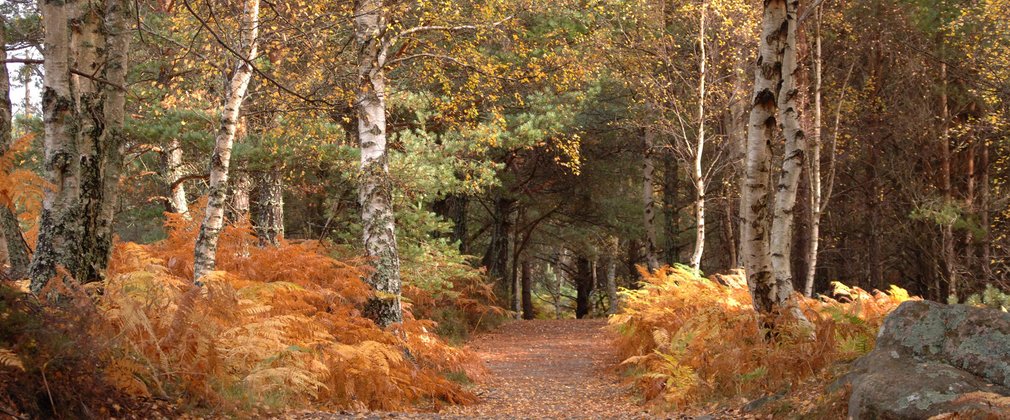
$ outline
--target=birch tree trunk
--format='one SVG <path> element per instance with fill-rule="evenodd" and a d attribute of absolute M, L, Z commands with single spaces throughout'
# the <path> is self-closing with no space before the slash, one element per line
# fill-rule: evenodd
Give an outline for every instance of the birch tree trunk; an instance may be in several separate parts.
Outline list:
<path fill-rule="evenodd" d="M 0 259 L 0 265 L 7 263 L 10 267 L 7 273 L 8 278 L 19 279 L 28 275 L 30 261 L 29 250 L 23 238 L 20 226 L 10 197 L 5 194 L 0 199 L 0 244 L 4 245 L 0 252 L 5 258 Z M 10 80 L 6 65 L 0 63 L 0 156 L 6 155 L 13 144 L 12 131 L 12 104 L 10 100 Z M 6 48 L 5 19 L 0 15 L 0 57 L 6 58 Z"/>
<path fill-rule="evenodd" d="M 161 155 L 163 176 L 166 187 L 165 191 L 167 199 L 167 203 L 166 208 L 168 212 L 182 214 L 188 218 L 189 207 L 184 185 L 181 181 L 183 176 L 182 172 L 183 152 L 181 145 L 178 139 L 172 139 L 167 146 Z"/>
<path fill-rule="evenodd" d="M 819 232 L 822 210 L 822 186 L 820 160 L 821 156 L 822 132 L 822 65 L 821 24 L 821 12 L 819 8 L 816 12 L 815 37 L 815 42 L 813 54 L 814 70 L 814 84 L 813 88 L 814 104 L 814 116 L 812 141 L 809 145 L 810 157 L 807 161 L 807 171 L 810 188 L 809 201 L 809 233 L 806 253 L 807 269 L 804 284 L 804 296 L 812 296 L 815 279 L 819 244 Z"/>
<path fill-rule="evenodd" d="M 257 175 L 252 192 L 251 213 L 253 226 L 261 247 L 270 246 L 277 246 L 284 235 L 284 214 L 283 181 L 282 176 L 278 169 L 271 168 Z"/>
<path fill-rule="evenodd" d="M 31 290 L 37 294 L 52 279 L 57 276 L 57 266 L 63 266 L 72 273 L 80 269 L 81 242 L 83 238 L 83 210 L 79 199 L 80 187 L 80 157 L 75 130 L 77 125 L 76 98 L 71 83 L 71 25 L 80 2 L 69 0 L 64 2 L 42 2 L 40 6 L 44 31 L 44 68 L 42 102 L 44 125 L 44 158 L 43 167 L 48 184 L 44 194 L 37 248 L 30 268 Z"/>
<path fill-rule="evenodd" d="M 657 269 L 659 266 L 657 252 L 655 225 L 654 171 L 653 152 L 655 133 L 651 128 L 644 129 L 644 143 L 642 171 L 643 226 L 645 233 L 645 254 L 647 266 L 650 271 Z"/>
<path fill-rule="evenodd" d="M 787 307 L 796 318 L 803 319 L 802 313 L 791 305 L 793 289 L 790 262 L 790 255 L 793 215 L 799 178 L 803 163 L 805 145 L 804 134 L 799 126 L 799 113 L 796 102 L 795 74 L 797 70 L 796 33 L 796 12 L 799 0 L 770 0 L 765 2 L 758 60 L 755 69 L 755 88 L 750 113 L 744 175 L 741 236 L 746 271 L 755 309 L 762 314 L 770 314 Z M 786 142 L 779 179 L 775 189 L 774 205 L 770 202 L 771 188 L 771 145 L 780 126 Z"/>
<path fill-rule="evenodd" d="M 359 0 L 354 11 L 355 37 L 358 48 L 358 88 L 357 93 L 358 131 L 361 153 L 359 201 L 362 209 L 363 239 L 366 255 L 374 261 L 375 269 L 367 280 L 377 293 L 366 305 L 366 315 L 382 326 L 402 322 L 400 263 L 395 233 L 395 225 L 388 168 L 388 158 L 386 144 L 386 81 L 383 67 L 386 60 L 385 32 L 387 24 L 383 15 L 383 0 Z"/>
<path fill-rule="evenodd" d="M 231 153 L 238 126 L 241 107 L 252 75 L 251 61 L 257 57 L 257 41 L 259 29 L 260 0 L 246 0 L 243 9 L 239 51 L 246 55 L 238 60 L 228 85 L 221 114 L 221 121 L 215 141 L 215 148 L 210 162 L 209 177 L 208 203 L 195 246 L 194 255 L 194 283 L 201 286 L 200 279 L 215 268 L 218 239 L 224 223 L 224 215 Z"/>
<path fill-rule="evenodd" d="M 786 16 L 782 26 L 786 29 L 781 47 L 781 82 L 778 95 L 778 114 L 785 141 L 782 164 L 777 186 L 771 236 L 771 258 L 777 293 L 777 302 L 785 302 L 790 299 L 793 291 L 793 279 L 791 265 L 791 258 L 794 218 L 797 193 L 805 157 L 806 143 L 805 134 L 800 125 L 800 111 L 798 107 L 797 100 L 799 90 L 796 84 L 798 67 L 796 33 L 798 0 L 786 0 L 784 3 Z"/>
<path fill-rule="evenodd" d="M 132 34 L 127 26 L 131 13 L 131 2 L 124 0 L 107 0 L 104 19 L 106 39 L 106 52 L 103 69 L 104 79 L 111 83 L 102 85 L 104 100 L 103 108 L 105 129 L 99 142 L 100 176 L 101 201 L 97 207 L 99 212 L 93 235 L 90 239 L 94 273 L 91 278 L 101 278 L 107 266 L 112 249 L 114 232 L 114 218 L 119 196 L 119 184 L 123 166 L 123 151 L 126 136 L 124 131 L 128 59 Z"/>
<path fill-rule="evenodd" d="M 691 267 L 696 270 L 700 270 L 700 265 L 704 251 L 705 237 L 705 193 L 706 183 L 703 165 L 703 155 L 706 138 L 705 127 L 706 71 L 706 51 L 705 40 L 707 3 L 703 1 L 699 15 L 699 30 L 698 37 L 700 58 L 699 59 L 698 109 L 698 131 L 694 153 L 693 168 L 692 176 L 695 188 L 695 207 L 696 233 L 694 250 L 691 259 Z"/>

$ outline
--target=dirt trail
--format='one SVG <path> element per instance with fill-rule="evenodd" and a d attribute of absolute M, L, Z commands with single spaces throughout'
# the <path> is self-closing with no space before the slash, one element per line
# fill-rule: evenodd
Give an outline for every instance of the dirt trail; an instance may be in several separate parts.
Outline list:
<path fill-rule="evenodd" d="M 487 418 L 649 418 L 627 395 L 627 387 L 621 384 L 617 375 L 607 369 L 615 365 L 618 357 L 604 331 L 605 320 L 534 320 L 510 323 L 490 333 L 482 335 L 470 343 L 490 370 L 490 375 L 479 388 L 481 403 L 465 407 L 450 407 L 442 415 Z"/>

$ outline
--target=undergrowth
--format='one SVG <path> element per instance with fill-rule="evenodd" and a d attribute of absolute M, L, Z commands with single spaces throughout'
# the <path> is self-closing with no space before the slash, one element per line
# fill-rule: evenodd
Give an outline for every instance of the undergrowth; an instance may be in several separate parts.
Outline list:
<path fill-rule="evenodd" d="M 611 328 L 617 332 L 616 344 L 624 359 L 622 363 L 645 400 L 657 408 L 682 410 L 779 393 L 790 393 L 792 385 L 811 381 L 825 383 L 830 380 L 833 366 L 859 357 L 873 348 L 876 335 L 885 315 L 909 298 L 906 291 L 893 286 L 889 292 L 869 292 L 835 283 L 835 299 L 824 297 L 818 300 L 798 297 L 800 305 L 813 327 L 797 323 L 780 322 L 773 340 L 764 340 L 768 332 L 761 329 L 744 281 L 715 281 L 700 277 L 687 267 L 664 267 L 652 273 L 644 272 L 641 289 L 623 291 L 625 305 L 624 312 L 610 318 Z"/>
<path fill-rule="evenodd" d="M 437 323 L 413 314 L 429 314 L 437 308 L 451 307 L 472 319 L 499 311 L 480 278 L 463 276 L 453 294 L 444 296 L 415 287 L 408 289 L 412 305 L 408 305 L 403 324 L 383 331 L 360 311 L 371 290 L 361 279 L 368 269 L 364 260 L 341 261 L 330 257 L 327 247 L 316 241 L 284 241 L 277 247 L 260 247 L 247 222 L 225 228 L 220 237 L 216 271 L 204 278 L 205 287 L 192 287 L 193 247 L 200 223 L 169 214 L 167 239 L 153 244 L 118 243 L 114 249 L 105 282 L 82 285 L 53 282 L 41 296 L 61 295 L 60 303 L 48 302 L 8 288 L 2 301 L 0 322 L 14 323 L 0 339 L 0 362 L 9 366 L 5 370 L 39 383 L 40 368 L 60 372 L 59 381 L 106 393 L 93 398 L 112 400 L 112 394 L 173 403 L 181 409 L 218 413 L 311 406 L 316 409 L 396 410 L 435 409 L 444 404 L 463 404 L 476 400 L 462 385 L 484 374 L 478 358 L 468 350 L 452 347 L 436 334 Z M 60 398 L 72 398 L 71 390 L 41 390 L 33 388 L 34 401 L 14 401 L 23 410 L 46 416 Z M 80 398 L 84 417 L 93 402 L 86 392 Z M 17 382 L 0 379 L 0 387 L 12 393 Z M 60 342 L 39 344 L 39 337 Z M 71 369 L 54 369 L 54 361 Z M 83 365 L 89 372 L 74 371 Z"/>

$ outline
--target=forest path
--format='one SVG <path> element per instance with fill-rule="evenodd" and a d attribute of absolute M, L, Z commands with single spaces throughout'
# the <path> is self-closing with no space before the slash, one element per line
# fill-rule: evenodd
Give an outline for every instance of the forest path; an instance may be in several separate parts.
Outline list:
<path fill-rule="evenodd" d="M 595 418 L 651 418 L 641 408 L 632 402 L 618 375 L 609 369 L 619 361 L 617 352 L 604 329 L 607 320 L 595 319 L 591 320 L 533 320 L 512 322 L 470 341 L 470 346 L 483 360 L 490 373 L 477 390 L 482 402 L 470 406 L 446 408 L 442 415 L 484 418 Z"/>

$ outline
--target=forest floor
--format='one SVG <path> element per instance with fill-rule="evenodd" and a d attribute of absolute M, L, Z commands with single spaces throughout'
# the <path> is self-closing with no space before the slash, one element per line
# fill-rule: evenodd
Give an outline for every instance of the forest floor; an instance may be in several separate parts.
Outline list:
<path fill-rule="evenodd" d="M 615 419 L 654 418 L 633 401 L 628 388 L 612 368 L 620 361 L 605 330 L 606 319 L 589 320 L 536 320 L 512 322 L 477 337 L 468 344 L 481 357 L 489 371 L 488 377 L 482 378 L 475 391 L 482 400 L 475 405 L 446 407 L 441 413 L 419 413 L 305 414 L 294 416 L 300 419 L 371 418 L 415 418 L 446 419 L 453 418 L 550 419 L 600 418 Z"/>

